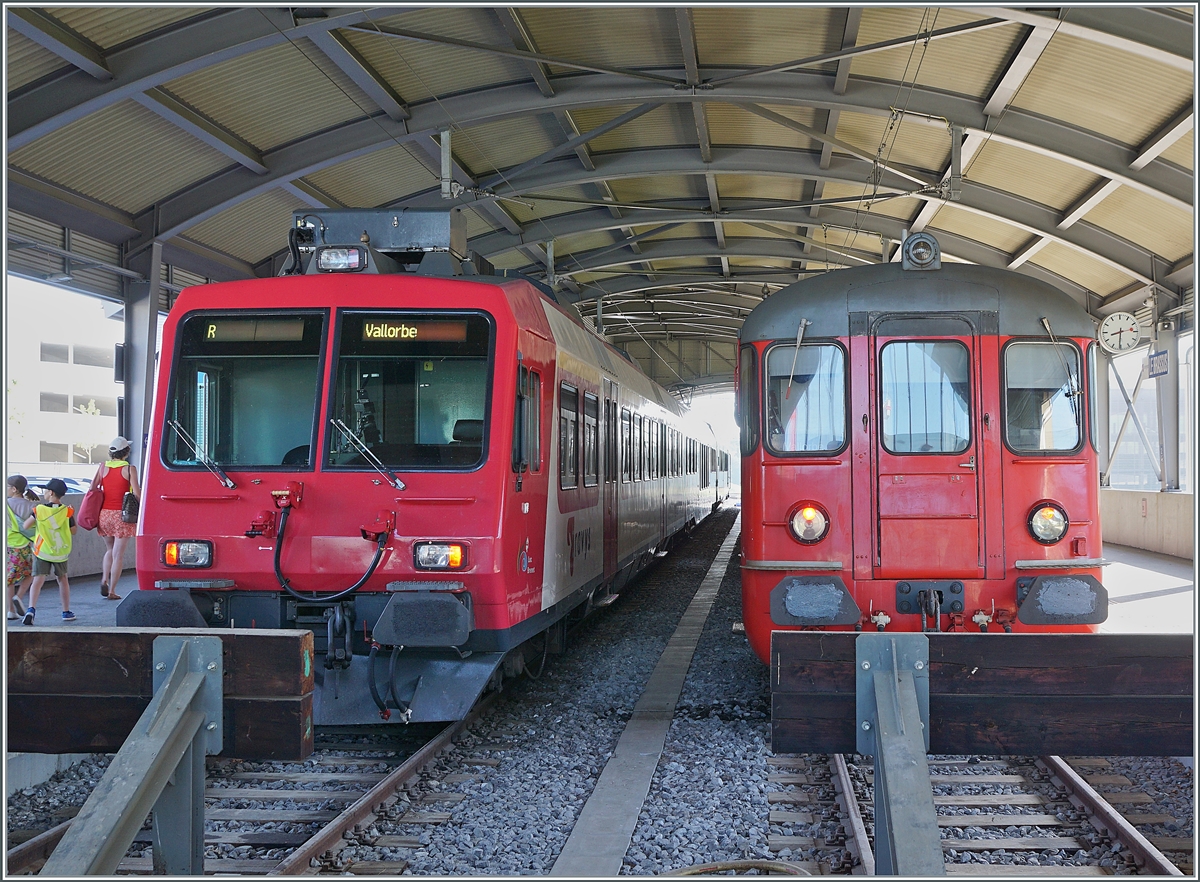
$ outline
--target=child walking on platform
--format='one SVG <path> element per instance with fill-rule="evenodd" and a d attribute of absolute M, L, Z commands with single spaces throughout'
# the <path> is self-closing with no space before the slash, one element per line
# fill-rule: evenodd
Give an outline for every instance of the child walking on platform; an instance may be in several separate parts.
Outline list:
<path fill-rule="evenodd" d="M 38 505 L 23 526 L 37 529 L 33 544 L 33 578 L 30 589 L 29 603 L 23 618 L 23 625 L 33 625 L 39 596 L 47 577 L 53 573 L 58 581 L 62 606 L 62 622 L 75 622 L 76 616 L 71 611 L 67 563 L 72 547 L 72 536 L 77 529 L 72 508 L 61 503 L 68 490 L 62 479 L 54 478 L 46 483 L 44 497 L 47 503 Z"/>

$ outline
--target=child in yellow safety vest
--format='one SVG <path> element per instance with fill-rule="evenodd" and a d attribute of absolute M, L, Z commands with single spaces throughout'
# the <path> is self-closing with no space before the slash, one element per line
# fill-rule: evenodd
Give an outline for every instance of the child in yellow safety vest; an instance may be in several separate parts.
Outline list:
<path fill-rule="evenodd" d="M 29 490 L 26 478 L 20 474 L 7 477 L 6 592 L 7 618 L 10 622 L 19 620 L 25 611 L 19 596 L 22 587 L 28 587 L 32 577 L 32 533 L 24 528 L 23 524 L 34 511 L 37 500 Z"/>
<path fill-rule="evenodd" d="M 69 584 L 67 574 L 67 563 L 72 547 L 72 536 L 77 529 L 72 508 L 61 503 L 67 491 L 66 485 L 62 480 L 55 478 L 46 483 L 44 496 L 46 504 L 38 505 L 33 513 L 25 522 L 25 528 L 36 527 L 36 533 L 33 542 L 33 579 L 30 589 L 29 605 L 23 617 L 23 624 L 33 625 L 39 595 L 46 578 L 53 573 L 58 581 L 63 610 L 62 619 L 63 623 L 74 622 L 77 617 L 70 610 Z"/>

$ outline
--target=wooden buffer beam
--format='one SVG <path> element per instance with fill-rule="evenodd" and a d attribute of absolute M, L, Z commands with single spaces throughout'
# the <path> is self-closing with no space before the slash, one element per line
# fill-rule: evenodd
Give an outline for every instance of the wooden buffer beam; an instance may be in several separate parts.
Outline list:
<path fill-rule="evenodd" d="M 312 753 L 313 639 L 310 631 L 254 629 L 116 628 L 80 629 L 22 628 L 9 631 L 7 652 L 8 750 L 49 754 L 98 752 L 117 753 L 154 697 L 154 643 L 156 636 L 215 636 L 221 639 L 223 678 L 222 718 L 223 754 L 245 759 L 302 760 Z"/>

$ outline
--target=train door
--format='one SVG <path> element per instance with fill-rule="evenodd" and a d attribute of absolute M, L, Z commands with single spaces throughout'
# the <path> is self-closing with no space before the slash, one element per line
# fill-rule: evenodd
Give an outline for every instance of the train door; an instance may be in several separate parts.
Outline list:
<path fill-rule="evenodd" d="M 618 409 L 618 385 L 610 380 L 604 379 L 603 434 L 604 443 L 603 500 L 604 576 L 606 580 L 614 576 L 617 570 L 618 550 L 618 514 L 619 464 L 618 445 L 619 432 Z"/>
<path fill-rule="evenodd" d="M 950 315 L 883 316 L 875 320 L 872 337 L 875 433 L 876 539 L 874 568 L 876 578 L 964 579 L 984 576 L 984 555 L 979 478 L 981 445 L 976 429 L 979 385 L 978 344 L 971 324 L 965 317 Z"/>

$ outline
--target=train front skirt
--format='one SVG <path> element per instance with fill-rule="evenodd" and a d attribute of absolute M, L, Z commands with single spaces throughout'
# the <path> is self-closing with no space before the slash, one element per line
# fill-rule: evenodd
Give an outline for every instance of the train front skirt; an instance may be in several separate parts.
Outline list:
<path fill-rule="evenodd" d="M 375 659 L 358 655 L 352 657 L 348 668 L 325 669 L 321 664 L 319 655 L 314 678 L 313 712 L 315 725 L 359 725 L 375 722 L 437 722 L 463 719 L 478 698 L 506 655 L 502 652 L 473 652 L 462 658 L 454 653 L 438 656 L 403 650 L 392 664 L 390 651 L 378 653 Z M 371 693 L 369 677 L 374 673 L 376 692 L 388 711 L 386 721 Z"/>

